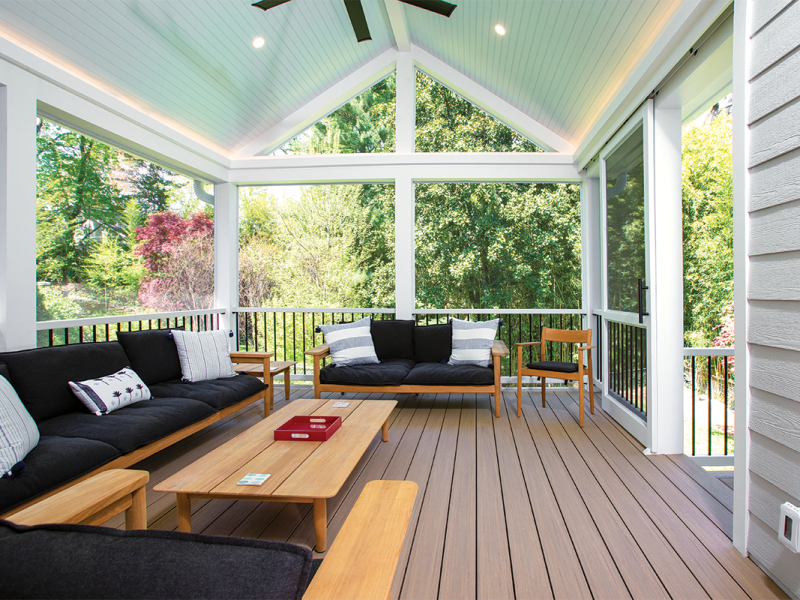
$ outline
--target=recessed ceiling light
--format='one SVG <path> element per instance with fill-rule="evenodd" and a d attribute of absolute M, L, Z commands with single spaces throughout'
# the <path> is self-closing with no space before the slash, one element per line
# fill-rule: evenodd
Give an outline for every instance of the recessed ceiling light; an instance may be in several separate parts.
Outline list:
<path fill-rule="evenodd" d="M 264 38 L 260 37 L 255 37 L 252 42 L 252 46 L 257 49 L 263 47 L 265 43 L 265 42 Z"/>
<path fill-rule="evenodd" d="M 497 24 L 496 26 L 495 24 L 495 31 L 501 36 L 506 34 L 506 30 L 505 29 L 501 24 Z"/>

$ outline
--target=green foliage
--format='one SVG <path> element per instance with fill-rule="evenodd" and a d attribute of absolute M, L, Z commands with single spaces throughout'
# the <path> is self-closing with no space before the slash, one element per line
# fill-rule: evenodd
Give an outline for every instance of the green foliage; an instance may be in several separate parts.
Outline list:
<path fill-rule="evenodd" d="M 135 159 L 131 163 L 127 171 L 127 179 L 133 189 L 132 197 L 135 201 L 138 207 L 141 220 L 144 221 L 147 215 L 156 212 L 164 212 L 169 210 L 173 191 L 180 187 L 180 183 L 176 182 L 174 174 L 160 166 L 147 161 Z"/>
<path fill-rule="evenodd" d="M 709 125 L 688 127 L 683 133 L 683 186 L 684 328 L 687 344 L 691 346 L 710 346 L 712 340 L 718 333 L 717 329 L 733 300 L 732 170 L 732 129 L 731 116 L 722 112 Z"/>
<path fill-rule="evenodd" d="M 63 320 L 79 318 L 83 315 L 83 311 L 78 303 L 63 295 L 58 288 L 47 286 L 37 286 L 36 302 L 37 302 L 37 321 L 58 320 Z"/>

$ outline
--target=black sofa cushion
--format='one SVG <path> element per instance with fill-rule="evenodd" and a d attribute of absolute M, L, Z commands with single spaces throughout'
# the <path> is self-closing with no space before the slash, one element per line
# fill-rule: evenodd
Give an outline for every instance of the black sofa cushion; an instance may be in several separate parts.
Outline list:
<path fill-rule="evenodd" d="M 300 600 L 308 584 L 312 566 L 312 552 L 307 548 L 282 542 L 159 531 L 128 531 L 77 525 L 45 525 L 25 527 L 0 520 L 0 568 L 3 584 L 0 588 L 0 598 L 264 598 Z"/>
<path fill-rule="evenodd" d="M 415 360 L 413 329 L 414 330 L 414 320 L 373 320 L 371 324 L 371 334 L 376 354 L 379 360 L 398 359 Z"/>
<path fill-rule="evenodd" d="M 577 373 L 579 369 L 578 364 L 574 363 L 557 361 L 541 361 L 543 362 L 528 363 L 526 368 L 531 369 L 549 371 L 554 371 L 566 373 Z"/>
<path fill-rule="evenodd" d="M 67 438 L 83 438 L 100 441 L 112 446 L 122 453 L 128 453 L 216 413 L 216 411 L 201 401 L 182 398 L 157 398 L 143 401 L 124 407 L 106 415 L 98 416 L 86 412 L 65 414 L 39 423 L 40 434 L 50 436 L 59 436 Z"/>
<path fill-rule="evenodd" d="M 147 330 L 134 332 L 118 332 L 117 337 L 125 352 L 129 358 L 131 367 L 148 387 L 154 384 L 182 378 L 182 374 L 180 361 L 175 343 L 169 330 Z"/>
<path fill-rule="evenodd" d="M 494 385 L 493 369 L 474 365 L 454 365 L 429 363 L 417 363 L 401 383 L 411 385 Z"/>
<path fill-rule="evenodd" d="M 100 342 L 41 348 L 0 354 L 0 361 L 5 363 L 11 376 L 10 381 L 33 418 L 38 422 L 72 412 L 79 412 L 88 415 L 87 409 L 75 396 L 68 385 L 68 381 L 81 381 L 100 377 L 114 373 L 129 365 L 129 359 L 118 342 Z"/>
<path fill-rule="evenodd" d="M 11 378 L 8 369 L 7 365 L 4 363 L 0 363 L 0 376 L 4 377 L 10 384 L 10 380 Z"/>
<path fill-rule="evenodd" d="M 252 396 L 268 388 L 260 379 L 245 374 L 241 374 L 233 377 L 193 382 L 184 382 L 179 380 L 160 383 L 149 387 L 153 398 L 189 398 L 203 402 L 216 410 L 220 410 Z"/>
<path fill-rule="evenodd" d="M 407 375 L 414 365 L 413 361 L 398 359 L 393 360 L 387 360 L 377 364 L 334 367 L 330 365 L 320 370 L 320 383 L 325 384 L 379 386 L 393 386 L 400 385 L 403 379 Z"/>
<path fill-rule="evenodd" d="M 414 337 L 415 359 L 416 363 L 434 363 L 447 362 L 452 352 L 452 326 L 449 323 L 440 325 L 418 326 L 413 329 Z"/>
<path fill-rule="evenodd" d="M 26 471 L 19 477 L 0 479 L 0 514 L 37 496 L 53 489 L 66 482 L 81 476 L 103 465 L 120 456 L 120 452 L 115 448 L 100 441 L 72 437 L 71 438 L 41 435 L 39 442 L 25 458 Z M 102 418 L 87 413 L 86 416 L 95 419 Z"/>

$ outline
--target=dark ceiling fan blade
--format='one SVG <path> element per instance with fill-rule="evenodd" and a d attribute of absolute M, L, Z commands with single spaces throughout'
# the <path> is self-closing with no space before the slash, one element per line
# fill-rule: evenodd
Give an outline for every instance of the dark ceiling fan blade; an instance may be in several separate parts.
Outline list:
<path fill-rule="evenodd" d="M 251 5 L 261 9 L 265 11 L 285 3 L 289 2 L 291 0 L 261 0 Z"/>
<path fill-rule="evenodd" d="M 361 3 L 361 0 L 344 0 L 345 5 L 355 34 L 359 43 L 367 40 L 372 40 Z"/>
<path fill-rule="evenodd" d="M 441 0 L 400 0 L 401 2 L 439 14 L 444 16 L 449 17 L 455 9 L 457 5 Z"/>

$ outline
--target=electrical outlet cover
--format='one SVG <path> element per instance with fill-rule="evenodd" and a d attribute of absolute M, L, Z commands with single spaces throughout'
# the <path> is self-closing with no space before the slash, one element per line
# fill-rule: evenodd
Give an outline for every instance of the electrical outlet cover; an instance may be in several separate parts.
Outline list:
<path fill-rule="evenodd" d="M 800 552 L 800 509 L 788 502 L 781 504 L 780 519 L 778 530 L 779 541 L 789 549 L 796 553 Z"/>

